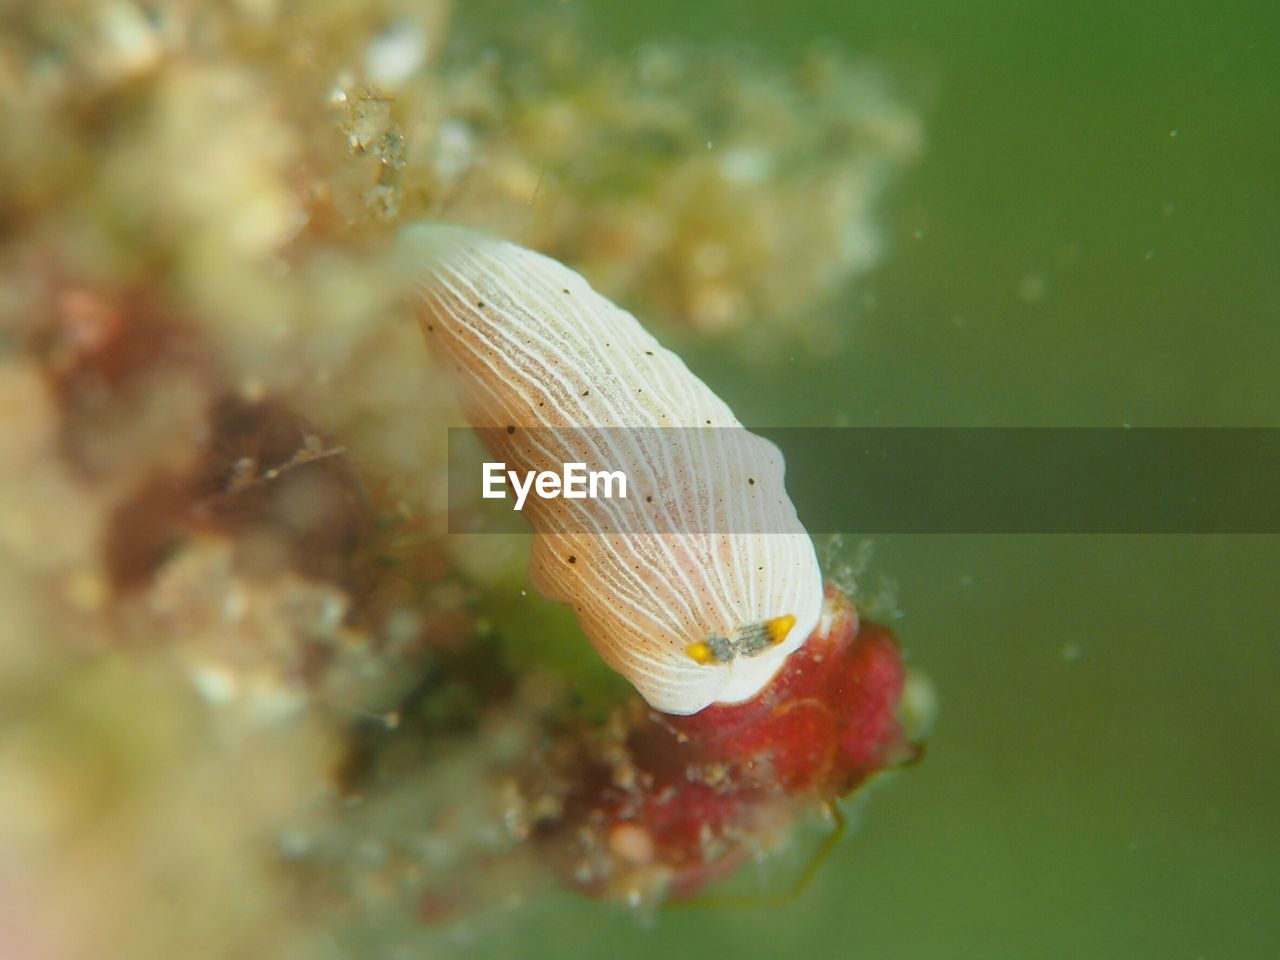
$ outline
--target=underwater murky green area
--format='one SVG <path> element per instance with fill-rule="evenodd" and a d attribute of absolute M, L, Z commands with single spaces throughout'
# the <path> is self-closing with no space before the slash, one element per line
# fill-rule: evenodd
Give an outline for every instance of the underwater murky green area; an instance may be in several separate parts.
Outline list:
<path fill-rule="evenodd" d="M 851 293 L 841 353 L 745 369 L 708 350 L 688 358 L 748 424 L 865 425 L 1280 425 L 1280 54 L 1280 9 L 1261 4 L 837 3 L 831 1 L 586 3 L 599 42 L 623 50 L 650 36 L 745 44 L 781 59 L 819 38 L 886 66 L 925 120 L 926 157 L 891 193 L 884 262 Z M 489 947 L 555 957 L 832 956 L 883 958 L 1126 957 L 1275 958 L 1280 942 L 1280 764 L 1280 538 L 1264 536 L 1088 536 L 878 537 L 867 585 L 896 580 L 897 628 L 913 662 L 934 680 L 941 710 L 926 760 L 852 804 L 856 825 L 809 891 L 787 907 L 663 911 L 646 927 L 625 911 L 559 895 L 520 915 Z M 830 496 L 839 497 L 850 478 L 831 463 Z"/>

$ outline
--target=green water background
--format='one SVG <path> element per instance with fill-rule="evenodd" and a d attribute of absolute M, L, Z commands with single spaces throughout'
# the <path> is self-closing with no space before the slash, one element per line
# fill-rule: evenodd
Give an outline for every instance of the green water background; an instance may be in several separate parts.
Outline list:
<path fill-rule="evenodd" d="M 578 3 L 599 43 L 622 52 L 654 36 L 698 43 L 738 42 L 782 60 L 819 38 L 884 65 L 923 116 L 929 145 L 923 163 L 899 184 L 885 208 L 886 258 L 849 303 L 847 350 L 823 362 L 797 359 L 768 390 L 711 349 L 689 359 L 748 424 L 967 425 L 1280 425 L 1280 7 L 1258 3 L 983 3 L 660 0 L 631 4 Z M 500 949 L 553 957 L 677 958 L 845 955 L 860 958 L 1259 958 L 1280 956 L 1280 565 L 1278 537 L 880 537 L 871 574 L 898 580 L 898 634 L 937 687 L 941 713 L 926 762 L 854 804 L 857 826 L 805 896 L 780 909 L 669 911 L 643 926 L 625 911 L 558 894 L 519 915 Z M 831 496 L 849 480 L 831 464 Z"/>

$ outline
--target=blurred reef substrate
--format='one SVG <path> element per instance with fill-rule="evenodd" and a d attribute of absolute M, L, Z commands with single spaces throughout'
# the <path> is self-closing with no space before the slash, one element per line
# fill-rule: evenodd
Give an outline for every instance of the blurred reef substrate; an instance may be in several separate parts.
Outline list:
<path fill-rule="evenodd" d="M 340 930 L 404 915 L 428 926 L 462 911 L 423 897 L 446 877 L 476 875 L 500 897 L 537 889 L 517 768 L 565 718 L 603 717 L 618 686 L 584 700 L 558 660 L 537 653 L 550 639 L 576 643 L 571 621 L 544 611 L 505 617 L 524 587 L 521 543 L 445 536 L 446 424 L 460 422 L 404 302 L 404 280 L 388 255 L 400 224 L 439 217 L 490 229 L 571 263 L 604 292 L 674 339 L 716 339 L 745 364 L 789 346 L 821 352 L 841 333 L 822 310 L 878 257 L 875 206 L 895 175 L 921 151 L 920 125 L 874 68 L 821 49 L 785 68 L 739 53 L 657 42 L 625 55 L 598 51 L 573 17 L 516 13 L 488 30 L 461 21 L 442 0 L 187 2 L 19 0 L 0 11 L 0 758 L 0 957 L 324 956 Z M 407 936 L 405 923 L 386 922 L 385 937 Z"/>

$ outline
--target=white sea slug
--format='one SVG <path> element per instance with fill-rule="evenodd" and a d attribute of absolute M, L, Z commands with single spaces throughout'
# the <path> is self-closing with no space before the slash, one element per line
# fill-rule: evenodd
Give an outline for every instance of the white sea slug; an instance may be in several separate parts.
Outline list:
<path fill-rule="evenodd" d="M 690 715 L 713 703 L 736 703 L 755 696 L 818 624 L 823 601 L 823 582 L 813 547 L 783 487 L 783 456 L 773 444 L 746 431 L 728 408 L 676 355 L 661 346 L 634 317 L 591 289 L 583 278 L 555 260 L 492 236 L 453 226 L 432 224 L 407 227 L 401 238 L 415 279 L 415 305 L 433 355 L 457 376 L 466 417 L 481 431 L 494 458 L 518 470 L 559 469 L 571 461 L 626 473 L 630 482 L 626 499 L 530 499 L 524 511 L 535 533 L 529 570 L 533 585 L 549 599 L 569 605 L 603 659 L 628 679 L 653 708 L 671 714 Z"/>

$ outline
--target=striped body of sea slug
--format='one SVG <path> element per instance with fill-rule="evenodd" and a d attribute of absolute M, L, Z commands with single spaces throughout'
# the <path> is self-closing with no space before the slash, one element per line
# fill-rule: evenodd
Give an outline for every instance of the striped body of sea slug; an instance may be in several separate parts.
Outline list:
<path fill-rule="evenodd" d="M 529 575 L 542 595 L 571 606 L 592 645 L 658 711 L 687 716 L 715 703 L 735 703 L 753 698 L 820 623 L 824 588 L 813 545 L 784 490 L 782 455 L 773 444 L 745 430 L 722 400 L 630 315 L 593 290 L 582 277 L 553 259 L 483 233 L 439 223 L 406 227 L 401 236 L 415 279 L 414 302 L 431 350 L 456 375 L 467 419 L 481 431 L 492 456 L 520 470 L 559 468 L 570 461 L 625 472 L 631 482 L 626 499 L 530 499 L 525 511 L 535 533 Z"/>

